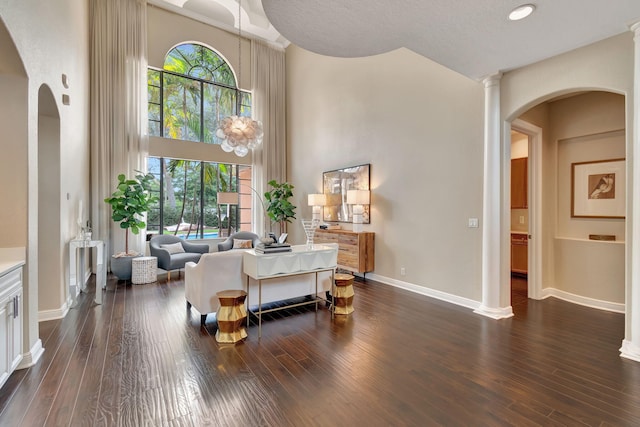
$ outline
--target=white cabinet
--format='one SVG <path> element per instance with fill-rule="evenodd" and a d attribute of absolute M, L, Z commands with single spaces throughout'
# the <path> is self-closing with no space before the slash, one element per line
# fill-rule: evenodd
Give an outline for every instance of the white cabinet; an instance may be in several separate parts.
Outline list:
<path fill-rule="evenodd" d="M 21 352 L 22 346 L 22 267 L 10 271 L 0 276 L 0 387 L 6 382 L 8 378 L 18 365 L 22 358 Z"/>

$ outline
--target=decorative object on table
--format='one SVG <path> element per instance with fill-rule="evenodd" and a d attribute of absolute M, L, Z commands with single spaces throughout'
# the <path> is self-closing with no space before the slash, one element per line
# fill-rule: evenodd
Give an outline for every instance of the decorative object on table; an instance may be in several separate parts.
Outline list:
<path fill-rule="evenodd" d="M 220 307 L 217 311 L 216 316 L 218 327 L 215 337 L 217 342 L 222 343 L 235 343 L 247 337 L 247 333 L 244 326 L 247 318 L 247 312 L 244 302 L 248 293 L 242 290 L 227 290 L 216 293 L 220 303 Z"/>
<path fill-rule="evenodd" d="M 323 209 L 323 220 L 329 222 L 352 222 L 352 212 L 346 200 L 348 190 L 370 190 L 370 163 L 336 170 L 323 172 L 323 191 L 327 198 L 326 203 Z M 363 206 L 363 212 L 362 216 L 364 225 L 370 223 L 370 214 L 369 210 L 370 206 L 367 204 Z"/>
<path fill-rule="evenodd" d="M 572 163 L 572 173 L 571 218 L 625 218 L 626 169 L 624 158 L 598 161 Z"/>
<path fill-rule="evenodd" d="M 131 284 L 145 284 L 155 282 L 157 281 L 157 257 L 152 256 L 146 257 L 140 256 L 142 257 L 135 257 L 132 261 L 132 271 Z"/>
<path fill-rule="evenodd" d="M 231 235 L 223 242 L 218 244 L 218 251 L 221 252 L 230 250 L 234 248 L 234 240 L 249 240 L 253 243 L 251 247 L 254 247 L 262 241 L 257 234 L 251 232 L 245 231 L 241 231 Z"/>
<path fill-rule="evenodd" d="M 364 210 L 364 205 L 369 205 L 370 199 L 370 192 L 367 190 L 348 190 L 347 195 L 347 204 L 353 205 L 353 231 L 358 232 L 362 231 L 363 218 Z"/>
<path fill-rule="evenodd" d="M 259 254 L 266 254 L 284 252 L 291 252 L 291 246 L 286 243 L 281 243 L 283 244 L 277 243 L 267 244 L 259 243 L 255 248 L 255 252 Z"/>
<path fill-rule="evenodd" d="M 262 141 L 264 133 L 262 123 L 254 120 L 250 117 L 244 117 L 236 115 L 232 115 L 221 120 L 216 131 L 216 136 L 221 139 L 221 147 L 223 151 L 228 152 L 233 151 L 237 156 L 242 157 L 246 156 L 249 151 L 257 147 Z M 236 87 L 236 109 L 237 115 L 241 111 L 241 94 L 239 90 L 241 79 L 242 64 L 241 41 L 241 8 L 242 0 L 238 0 L 238 56 L 239 60 L 238 73 L 238 77 Z"/>
<path fill-rule="evenodd" d="M 335 275 L 335 280 L 334 311 L 336 315 L 346 315 L 351 314 L 354 310 L 353 305 L 354 291 L 353 287 L 354 279 L 353 275 L 339 273 Z"/>
<path fill-rule="evenodd" d="M 592 234 L 589 235 L 589 240 L 606 241 L 616 241 L 616 236 L 614 235 L 593 234 Z"/>
<path fill-rule="evenodd" d="M 317 219 L 306 220 L 308 219 L 302 219 L 301 222 L 307 238 L 306 243 L 307 247 L 311 248 L 313 247 L 315 231 L 318 227 L 320 221 Z"/>
<path fill-rule="evenodd" d="M 157 266 L 167 272 L 167 280 L 170 280 L 170 272 L 173 270 L 179 270 L 185 267 L 186 262 L 198 262 L 201 256 L 209 252 L 209 245 L 192 243 L 186 241 L 176 236 L 168 234 L 160 234 L 152 237 L 149 243 L 149 249 L 151 256 L 158 257 Z"/>
<path fill-rule="evenodd" d="M 320 222 L 322 219 L 322 209 L 327 203 L 327 198 L 325 194 L 308 194 L 308 206 L 312 206 L 312 219 L 318 219 Z"/>
<path fill-rule="evenodd" d="M 148 210 L 150 205 L 159 199 L 150 192 L 152 182 L 156 179 L 152 174 L 137 173 L 135 178 L 127 179 L 124 174 L 118 175 L 118 183 L 116 189 L 111 196 L 103 200 L 112 206 L 112 218 L 114 222 L 119 223 L 120 227 L 125 230 L 125 252 L 117 254 L 112 256 L 111 265 L 112 273 L 117 276 L 120 280 L 129 280 L 131 277 L 131 258 L 140 254 L 136 253 L 130 253 L 128 244 L 129 230 L 136 235 L 146 227 L 146 223 L 142 220 L 143 216 Z"/>
<path fill-rule="evenodd" d="M 227 236 L 231 235 L 231 224 L 230 205 L 238 205 L 239 201 L 239 194 L 236 192 L 217 192 L 217 205 L 226 205 L 227 232 Z M 220 230 L 222 233 L 222 223 L 220 223 Z"/>
<path fill-rule="evenodd" d="M 266 211 L 271 221 L 279 223 L 280 233 L 285 233 L 285 224 L 295 218 L 295 212 L 296 206 L 292 204 L 289 200 L 293 195 L 292 190 L 295 187 L 287 182 L 279 183 L 274 180 L 268 181 L 268 185 L 272 187 L 272 189 L 264 193 L 266 205 Z"/>

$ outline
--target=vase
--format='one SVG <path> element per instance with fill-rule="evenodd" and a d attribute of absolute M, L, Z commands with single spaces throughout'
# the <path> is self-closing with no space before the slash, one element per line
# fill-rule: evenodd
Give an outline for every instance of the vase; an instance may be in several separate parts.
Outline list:
<path fill-rule="evenodd" d="M 306 244 L 309 249 L 313 248 L 313 243 L 315 231 L 318 227 L 320 222 L 318 219 L 312 219 L 310 220 L 304 219 L 301 220 L 306 236 L 307 240 L 306 239 Z"/>
<path fill-rule="evenodd" d="M 135 256 L 122 256 L 118 257 L 112 256 L 111 261 L 111 271 L 113 275 L 117 276 L 119 280 L 131 280 L 132 274 L 132 259 L 142 255 L 137 255 Z"/>

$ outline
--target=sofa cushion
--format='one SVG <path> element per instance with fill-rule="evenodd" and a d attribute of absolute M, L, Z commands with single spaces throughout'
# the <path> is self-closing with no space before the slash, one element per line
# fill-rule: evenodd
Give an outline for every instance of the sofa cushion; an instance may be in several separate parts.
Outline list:
<path fill-rule="evenodd" d="M 175 243 L 169 244 L 163 244 L 159 246 L 162 248 L 168 250 L 170 254 L 184 253 L 185 251 L 180 241 Z"/>
<path fill-rule="evenodd" d="M 233 239 L 233 249 L 250 249 L 253 247 L 252 240 L 237 239 Z"/>

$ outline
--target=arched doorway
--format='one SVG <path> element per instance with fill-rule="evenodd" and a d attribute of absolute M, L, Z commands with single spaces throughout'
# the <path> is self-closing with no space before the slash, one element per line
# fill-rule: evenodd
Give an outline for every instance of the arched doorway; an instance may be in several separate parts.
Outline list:
<path fill-rule="evenodd" d="M 64 279 L 62 270 L 63 260 L 62 249 L 64 245 L 61 235 L 61 225 L 60 214 L 61 210 L 60 169 L 60 117 L 52 91 L 47 85 L 41 85 L 38 94 L 38 262 L 39 282 L 38 286 L 39 304 L 39 311 L 44 313 L 59 308 L 65 297 Z"/>
<path fill-rule="evenodd" d="M 527 124 L 542 129 L 544 137 L 533 145 L 530 160 L 530 210 L 532 222 L 528 231 L 532 237 L 529 245 L 538 251 L 529 255 L 533 277 L 537 279 L 537 287 L 529 288 L 529 297 L 538 299 L 552 296 L 586 306 L 623 313 L 625 305 L 625 218 L 604 218 L 596 213 L 583 215 L 574 212 L 573 203 L 577 197 L 589 197 L 578 193 L 578 185 L 574 186 L 574 165 L 605 163 L 610 160 L 625 158 L 626 148 L 626 105 L 625 96 L 611 92 L 590 90 L 567 93 L 546 99 L 523 110 L 512 123 L 512 128 L 526 131 Z M 622 204 L 624 213 L 626 175 L 620 174 L 617 199 Z M 595 240 L 598 236 L 606 236 L 616 241 Z M 501 292 L 510 292 L 504 283 Z"/>

